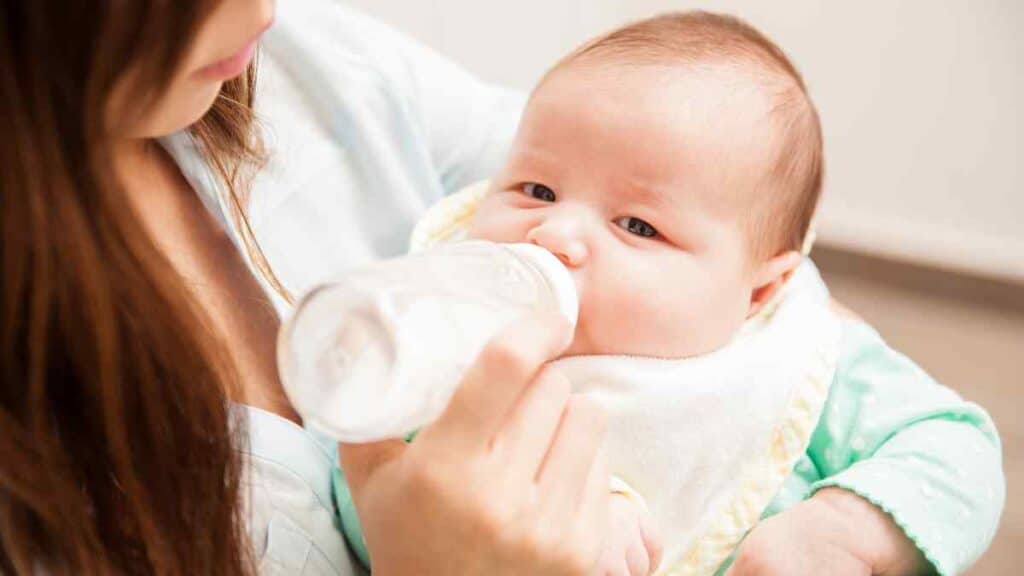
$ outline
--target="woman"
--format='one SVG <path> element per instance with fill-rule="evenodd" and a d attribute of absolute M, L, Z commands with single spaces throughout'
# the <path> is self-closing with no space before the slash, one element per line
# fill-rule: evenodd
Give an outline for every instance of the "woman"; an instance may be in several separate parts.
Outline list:
<path fill-rule="evenodd" d="M 4 380 L 0 405 L 0 571 L 11 573 L 318 574 L 350 574 L 351 564 L 333 522 L 329 476 L 333 449 L 324 450 L 298 425 L 277 381 L 272 340 L 291 296 L 365 261 L 402 252 L 411 223 L 437 198 L 492 172 L 512 134 L 523 98 L 479 83 L 428 50 L 328 0 L 287 0 L 263 43 L 258 124 L 253 122 L 251 75 L 221 83 L 244 69 L 252 41 L 269 22 L 271 7 L 265 0 L 138 0 L 118 4 L 102 0 L 0 0 L 0 190 L 4 289 L 0 311 Z M 565 384 L 536 371 L 566 343 L 565 328 L 552 319 L 533 318 L 511 328 L 487 348 L 442 419 L 408 447 L 395 443 L 342 449 L 376 574 L 579 574 L 596 553 L 605 491 L 601 463 L 592 456 L 604 428 L 592 408 L 570 402 Z M 967 460 L 986 470 L 960 492 L 951 489 L 906 510 L 893 509 L 942 573 L 955 573 L 985 548 L 1002 505 L 998 440 L 980 410 L 949 418 L 938 410 L 893 448 L 926 441 L 939 430 L 953 438 L 955 461 L 926 461 L 934 480 L 945 480 Z M 929 384 L 912 363 L 888 350 L 844 349 L 857 366 L 863 390 L 916 388 Z M 882 464 L 848 469 L 848 485 L 870 480 L 881 503 L 896 491 L 918 491 L 914 475 Z M 951 524 L 910 531 L 965 492 L 986 495 L 985 513 Z M 771 531 L 754 531 L 739 558 L 771 558 Z M 873 370 L 872 357 L 893 365 L 884 375 Z M 780 513 L 776 526 L 799 522 L 799 515 Z"/>
<path fill-rule="evenodd" d="M 0 5 L 0 181 L 3 278 L 0 339 L 4 380 L 0 395 L 0 572 L 7 574 L 247 574 L 258 570 L 313 574 L 351 572 L 343 543 L 334 528 L 329 501 L 329 457 L 299 427 L 279 388 L 272 350 L 278 318 L 223 227 L 204 210 L 204 199 L 241 207 L 247 175 L 261 160 L 251 112 L 253 76 L 245 73 L 260 35 L 272 23 L 273 3 L 263 0 L 184 1 L 4 0 Z M 537 317 L 517 324 L 488 347 L 443 418 L 409 449 L 385 444 L 349 452 L 350 470 L 370 521 L 371 549 L 380 573 L 580 573 L 597 552 L 596 532 L 604 512 L 604 475 L 595 454 L 604 426 L 593 408 L 569 401 L 566 384 L 536 375 L 538 366 L 565 346 L 569 331 L 554 319 Z M 223 196 L 200 198 L 156 139 L 186 128 Z M 530 498 L 537 476 L 549 499 Z M 523 422 L 552 422 L 546 431 Z M 253 406 L 232 411 L 229 400 Z"/>

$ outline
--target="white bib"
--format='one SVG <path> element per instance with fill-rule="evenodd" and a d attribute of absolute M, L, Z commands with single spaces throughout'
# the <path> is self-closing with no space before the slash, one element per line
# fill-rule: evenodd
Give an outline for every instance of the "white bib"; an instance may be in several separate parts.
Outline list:
<path fill-rule="evenodd" d="M 830 309 L 828 292 L 810 260 L 801 265 L 776 297 L 723 348 L 698 357 L 676 360 L 626 356 L 589 356 L 564 358 L 553 363 L 572 383 L 575 391 L 595 399 L 609 414 L 607 449 L 610 472 L 643 498 L 664 539 L 665 551 L 659 574 L 710 575 L 732 551 L 780 489 L 810 441 L 837 367 L 840 331 L 839 320 Z M 463 239 L 477 204 L 488 190 L 485 182 L 445 199 L 433 207 L 413 232 L 412 250 L 421 250 L 435 243 Z"/>

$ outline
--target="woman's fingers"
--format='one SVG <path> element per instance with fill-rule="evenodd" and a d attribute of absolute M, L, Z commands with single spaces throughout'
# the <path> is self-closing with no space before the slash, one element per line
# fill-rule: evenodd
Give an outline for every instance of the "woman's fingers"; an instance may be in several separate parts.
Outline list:
<path fill-rule="evenodd" d="M 571 386 L 567 379 L 554 368 L 544 368 L 532 384 L 525 389 L 494 440 L 494 458 L 499 459 L 520 482 L 533 482 L 548 452 L 570 398 Z"/>
<path fill-rule="evenodd" d="M 604 452 L 599 448 L 591 464 L 589 473 L 583 485 L 575 487 L 581 496 L 578 508 L 568 512 L 568 520 L 576 529 L 579 547 L 585 548 L 589 546 L 595 560 L 600 557 L 600 551 L 608 545 L 608 540 L 611 536 L 608 532 L 611 520 L 609 485 L 609 474 Z"/>
<path fill-rule="evenodd" d="M 575 514 L 584 498 L 588 496 L 587 491 L 595 489 L 588 484 L 595 481 L 593 474 L 595 459 L 603 443 L 606 429 L 606 417 L 602 409 L 587 397 L 573 396 L 563 414 L 561 422 L 537 477 L 538 489 L 542 505 L 564 514 Z M 600 491 L 607 500 L 608 478 L 606 474 L 600 481 Z M 582 492 L 580 486 L 587 486 Z"/>
<path fill-rule="evenodd" d="M 570 397 L 569 383 L 555 371 L 545 372 L 542 366 L 565 349 L 572 335 L 567 324 L 558 316 L 536 314 L 526 317 L 507 328 L 487 346 L 462 382 L 442 417 L 427 428 L 409 445 L 394 441 L 373 444 L 340 446 L 341 462 L 368 519 L 402 501 L 403 514 L 428 525 L 417 553 L 425 558 L 463 554 L 485 569 L 482 573 L 588 573 L 598 558 L 608 521 L 608 474 L 599 450 L 604 438 L 605 420 L 602 410 L 586 399 Z M 383 572 L 392 558 L 373 547 L 396 532 L 397 518 L 369 520 L 366 535 L 375 563 Z"/>
<path fill-rule="evenodd" d="M 531 383 L 543 364 L 560 354 L 569 344 L 571 333 L 568 323 L 561 317 L 552 313 L 531 313 L 519 319 L 504 329 L 485 347 L 453 396 L 445 412 L 430 431 L 453 448 L 470 444 L 488 446 L 525 389 Z"/>

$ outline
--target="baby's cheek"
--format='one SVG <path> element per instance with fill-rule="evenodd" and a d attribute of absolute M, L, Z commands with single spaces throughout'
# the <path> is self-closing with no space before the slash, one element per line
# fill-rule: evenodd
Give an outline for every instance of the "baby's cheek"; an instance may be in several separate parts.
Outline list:
<path fill-rule="evenodd" d="M 526 233 L 524 228 L 506 210 L 502 210 L 499 206 L 495 206 L 493 201 L 485 200 L 478 209 L 472 220 L 467 234 L 469 238 L 494 242 L 511 243 L 524 241 Z"/>
<path fill-rule="evenodd" d="M 580 324 L 590 341 L 574 346 L 574 353 L 609 354 L 622 354 L 676 358 L 696 355 L 717 347 L 716 319 L 706 295 L 696 294 L 670 282 L 642 282 L 627 273 L 616 277 L 606 278 L 603 288 L 586 295 L 581 312 Z"/>
<path fill-rule="evenodd" d="M 666 309 L 661 296 L 652 297 L 625 276 L 607 277 L 597 286 L 588 286 L 583 298 L 580 314 L 581 331 L 587 340 L 574 346 L 574 353 L 657 355 L 662 350 L 664 337 L 663 327 L 665 322 Z"/>
<path fill-rule="evenodd" d="M 617 305 L 620 311 L 618 322 L 622 336 L 631 340 L 624 344 L 626 353 L 639 355 L 670 356 L 675 347 L 671 345 L 674 333 L 681 329 L 682 325 L 688 324 L 687 319 L 680 317 L 678 303 L 667 297 L 666 293 L 669 289 L 665 285 L 651 290 L 635 290 L 632 295 L 626 297 Z"/>

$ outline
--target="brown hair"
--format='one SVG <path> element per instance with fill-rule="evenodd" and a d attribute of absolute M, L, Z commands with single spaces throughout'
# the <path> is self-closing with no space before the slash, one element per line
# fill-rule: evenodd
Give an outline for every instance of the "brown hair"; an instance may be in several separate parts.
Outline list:
<path fill-rule="evenodd" d="M 234 377 L 226 353 L 186 285 L 143 228 L 113 171 L 105 107 L 124 68 L 146 70 L 139 102 L 156 97 L 214 2 L 199 0 L 75 0 L 0 0 L 0 268 L 3 272 L 0 327 L 0 574 L 243 574 L 252 572 L 241 509 L 241 463 L 235 442 L 245 423 L 232 421 L 227 395 Z M 195 130 L 208 155 L 231 175 L 251 150 L 249 108 L 253 75 L 227 83 L 211 114 Z"/>
<path fill-rule="evenodd" d="M 592 40 L 559 62 L 548 75 L 575 62 L 594 60 L 636 64 L 668 64 L 717 63 L 742 65 L 754 72 L 755 77 L 772 94 L 773 106 L 771 117 L 776 133 L 776 155 L 754 199 L 755 208 L 749 212 L 752 248 L 757 256 L 768 257 L 786 250 L 801 250 L 822 190 L 824 169 L 824 157 L 821 127 L 817 111 L 807 92 L 802 76 L 780 48 L 755 28 L 735 17 L 698 11 L 665 14 L 630 24 Z"/>
<path fill-rule="evenodd" d="M 263 147 L 257 131 L 251 129 L 256 122 L 252 107 L 255 91 L 257 66 L 254 62 L 244 78 L 226 84 L 217 101 L 204 118 L 190 129 L 191 135 L 199 144 L 207 159 L 219 178 L 223 188 L 218 192 L 227 200 L 233 226 L 238 231 L 250 260 L 270 286 L 283 299 L 290 304 L 294 302 L 294 296 L 283 284 L 269 263 L 254 234 L 247 215 L 248 195 L 247 184 L 254 171 L 263 165 L 265 157 Z"/>

